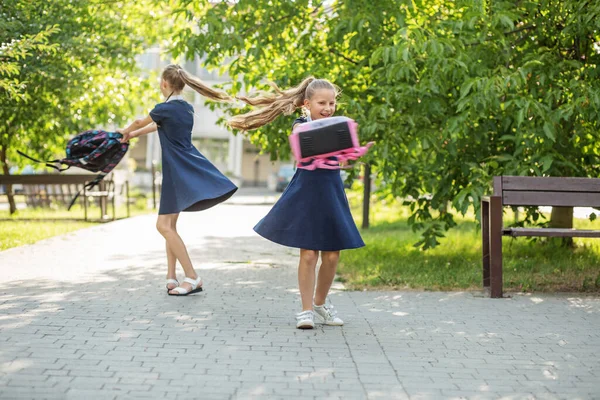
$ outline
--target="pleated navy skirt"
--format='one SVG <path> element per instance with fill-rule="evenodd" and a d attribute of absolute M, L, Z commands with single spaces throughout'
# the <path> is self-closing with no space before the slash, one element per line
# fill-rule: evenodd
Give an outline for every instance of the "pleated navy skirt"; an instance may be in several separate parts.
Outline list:
<path fill-rule="evenodd" d="M 312 170 L 298 169 L 288 186 L 278 201 L 269 212 L 254 228 L 258 234 L 271 241 L 289 247 L 313 250 L 328 251 L 334 251 L 364 247 L 364 243 L 352 217 L 339 170 L 320 169 Z"/>

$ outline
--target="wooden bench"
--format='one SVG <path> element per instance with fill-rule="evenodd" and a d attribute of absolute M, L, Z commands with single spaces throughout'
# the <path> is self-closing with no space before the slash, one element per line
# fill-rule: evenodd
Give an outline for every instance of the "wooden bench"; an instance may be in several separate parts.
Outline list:
<path fill-rule="evenodd" d="M 502 235 L 515 237 L 524 236 L 531 237 L 535 236 L 546 237 L 585 237 L 600 238 L 600 230 L 589 230 L 546 228 L 504 228 L 503 223 L 503 206 L 555 206 L 578 207 L 600 207 L 600 179 L 592 178 L 499 176 L 494 178 L 493 196 L 482 196 L 481 208 L 483 275 L 483 283 L 484 289 L 489 289 L 491 298 L 501 298 L 503 293 L 502 268 Z"/>
<path fill-rule="evenodd" d="M 98 176 L 94 174 L 41 174 L 39 175 L 0 175 L 0 185 L 5 187 L 19 185 L 23 185 L 23 191 L 19 194 L 25 196 L 27 206 L 46 208 L 55 203 L 61 204 L 67 207 L 77 192 L 83 188 L 79 201 L 83 201 L 84 213 L 84 220 L 88 221 L 88 201 L 90 197 L 99 199 L 101 221 L 109 220 L 107 216 L 107 206 L 110 201 L 112 208 L 112 220 L 116 220 L 115 201 L 115 183 L 109 175 L 90 191 L 84 186 Z M 129 189 L 128 184 L 126 180 L 125 185 L 127 201 L 127 216 L 130 217 L 129 200 Z"/>

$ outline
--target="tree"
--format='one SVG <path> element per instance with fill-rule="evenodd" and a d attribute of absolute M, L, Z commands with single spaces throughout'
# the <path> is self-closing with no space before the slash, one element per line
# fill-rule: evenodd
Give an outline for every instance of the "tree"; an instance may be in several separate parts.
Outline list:
<path fill-rule="evenodd" d="M 0 118 L 3 122 L 0 126 L 0 161 L 4 175 L 9 173 L 9 164 L 20 166 L 23 161 L 16 153 L 16 149 L 25 149 L 42 158 L 53 158 L 64 151 L 64 146 L 69 137 L 79 131 L 110 123 L 123 124 L 151 94 L 149 82 L 141 77 L 136 65 L 135 56 L 143 51 L 143 44 L 156 40 L 161 31 L 150 24 L 161 15 L 152 16 L 152 1 L 142 1 L 132 5 L 128 2 L 105 2 L 82 0 L 75 2 L 66 0 L 21 2 L 16 0 L 5 0 L 0 7 L 1 22 L 0 41 L 3 45 L 0 55 Z M 15 211 L 14 201 L 8 189 L 11 214 Z"/>
<path fill-rule="evenodd" d="M 6 100 L 4 107 L 9 103 L 17 104 L 27 101 L 27 94 L 25 90 L 25 85 L 16 78 L 21 72 L 21 66 L 18 62 L 35 52 L 39 54 L 50 53 L 56 51 L 56 45 L 48 45 L 48 37 L 57 31 L 57 27 L 53 26 L 43 30 L 34 35 L 26 35 L 2 44 L 0 55 L 0 90 L 3 94 Z M 0 146 L 0 161 L 3 173 L 8 175 L 9 171 L 7 161 L 7 150 L 5 146 Z M 10 184 L 7 190 L 11 214 L 16 208 L 14 198 L 10 195 L 12 192 L 12 188 Z M 11 24 L 3 19 L 4 23 L 0 22 L 0 28 L 7 29 Z"/>
<path fill-rule="evenodd" d="M 204 56 L 207 66 L 227 70 L 233 80 L 231 90 L 264 88 L 263 79 L 270 79 L 284 87 L 295 84 L 308 74 L 331 79 L 343 88 L 342 112 L 355 117 L 361 125 L 361 139 L 377 141 L 368 157 L 386 184 L 386 193 L 409 200 L 413 213 L 409 221 L 424 237 L 417 245 L 426 248 L 436 246 L 444 231 L 456 225 L 447 205 L 465 214 L 471 205 L 478 211 L 481 195 L 489 191 L 493 175 L 600 176 L 600 146 L 597 117 L 600 110 L 599 50 L 600 4 L 587 0 L 507 2 L 455 1 L 316 1 L 268 0 L 211 3 L 180 0 L 179 15 L 197 23 L 196 30 L 186 27 L 176 35 L 173 53 Z M 250 139 L 277 158 L 286 156 L 289 121 L 282 121 L 249 134 Z M 525 219 L 533 219 L 539 214 L 529 209 Z"/>
<path fill-rule="evenodd" d="M 424 199 L 415 214 L 415 222 L 432 230 L 427 239 L 432 246 L 436 243 L 436 219 L 446 222 L 452 219 L 444 214 L 445 202 L 450 201 L 463 214 L 471 203 L 478 207 L 481 194 L 488 190 L 492 175 L 599 176 L 597 118 L 600 102 L 597 64 L 600 59 L 593 46 L 597 40 L 599 6 L 586 1 L 563 2 L 537 1 L 514 4 L 491 2 L 484 7 L 473 6 L 471 2 L 458 2 L 454 9 L 441 6 L 428 13 L 407 12 L 406 28 L 398 33 L 397 42 L 382 48 L 370 58 L 379 79 L 379 95 L 389 97 L 391 107 L 398 111 L 393 118 L 395 126 L 405 126 L 407 131 L 397 156 L 412 154 L 406 167 L 393 162 L 384 163 L 385 175 L 395 179 L 403 195 L 433 193 L 432 199 Z M 431 217 L 428 212 L 432 209 L 438 211 L 440 217 Z M 535 210 L 529 210 L 527 218 L 536 216 Z M 410 154 L 411 146 L 419 150 Z"/>

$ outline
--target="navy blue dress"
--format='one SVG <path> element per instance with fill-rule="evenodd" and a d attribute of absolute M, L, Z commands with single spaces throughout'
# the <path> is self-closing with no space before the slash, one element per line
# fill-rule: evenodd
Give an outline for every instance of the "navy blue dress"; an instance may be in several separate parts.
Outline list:
<path fill-rule="evenodd" d="M 172 99 L 166 102 L 157 104 L 150 114 L 151 118 L 157 124 L 162 153 L 162 172 L 163 176 L 159 210 L 159 215 L 178 213 L 184 211 L 201 211 L 214 206 L 226 200 L 235 193 L 237 187 L 225 176 L 193 146 L 191 140 L 193 124 L 193 106 L 182 99 Z"/>
<path fill-rule="evenodd" d="M 290 247 L 312 250 L 333 251 L 363 247 L 365 245 L 360 235 L 352 217 L 339 170 L 317 169 L 313 170 L 297 169 L 288 186 L 272 209 L 254 228 L 257 233 L 270 241 Z M 294 123 L 304 123 L 307 119 L 299 118 Z"/>

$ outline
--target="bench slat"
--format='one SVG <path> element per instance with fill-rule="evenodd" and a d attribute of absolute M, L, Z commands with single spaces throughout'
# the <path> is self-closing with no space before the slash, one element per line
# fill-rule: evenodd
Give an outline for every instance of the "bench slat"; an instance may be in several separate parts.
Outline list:
<path fill-rule="evenodd" d="M 506 235 L 514 237 L 525 236 L 552 237 L 581 237 L 600 238 L 600 230 L 582 230 L 559 228 L 503 228 L 503 235 Z"/>
<path fill-rule="evenodd" d="M 578 192 L 548 192 L 526 191 L 517 191 L 503 190 L 503 205 L 528 206 L 562 206 L 585 207 L 600 207 L 600 193 Z"/>
<path fill-rule="evenodd" d="M 40 175 L 0 175 L 0 185 L 13 184 L 22 184 L 26 185 L 35 184 L 82 184 L 93 180 L 98 176 L 95 174 L 44 174 Z"/>
<path fill-rule="evenodd" d="M 113 195 L 113 193 L 108 191 L 87 191 L 86 194 L 87 196 L 94 197 L 108 197 Z"/>
<path fill-rule="evenodd" d="M 513 176 L 502 176 L 502 190 L 509 190 L 541 191 L 564 192 L 590 192 L 600 194 L 600 179 L 596 178 L 561 177 L 535 177 Z"/>

